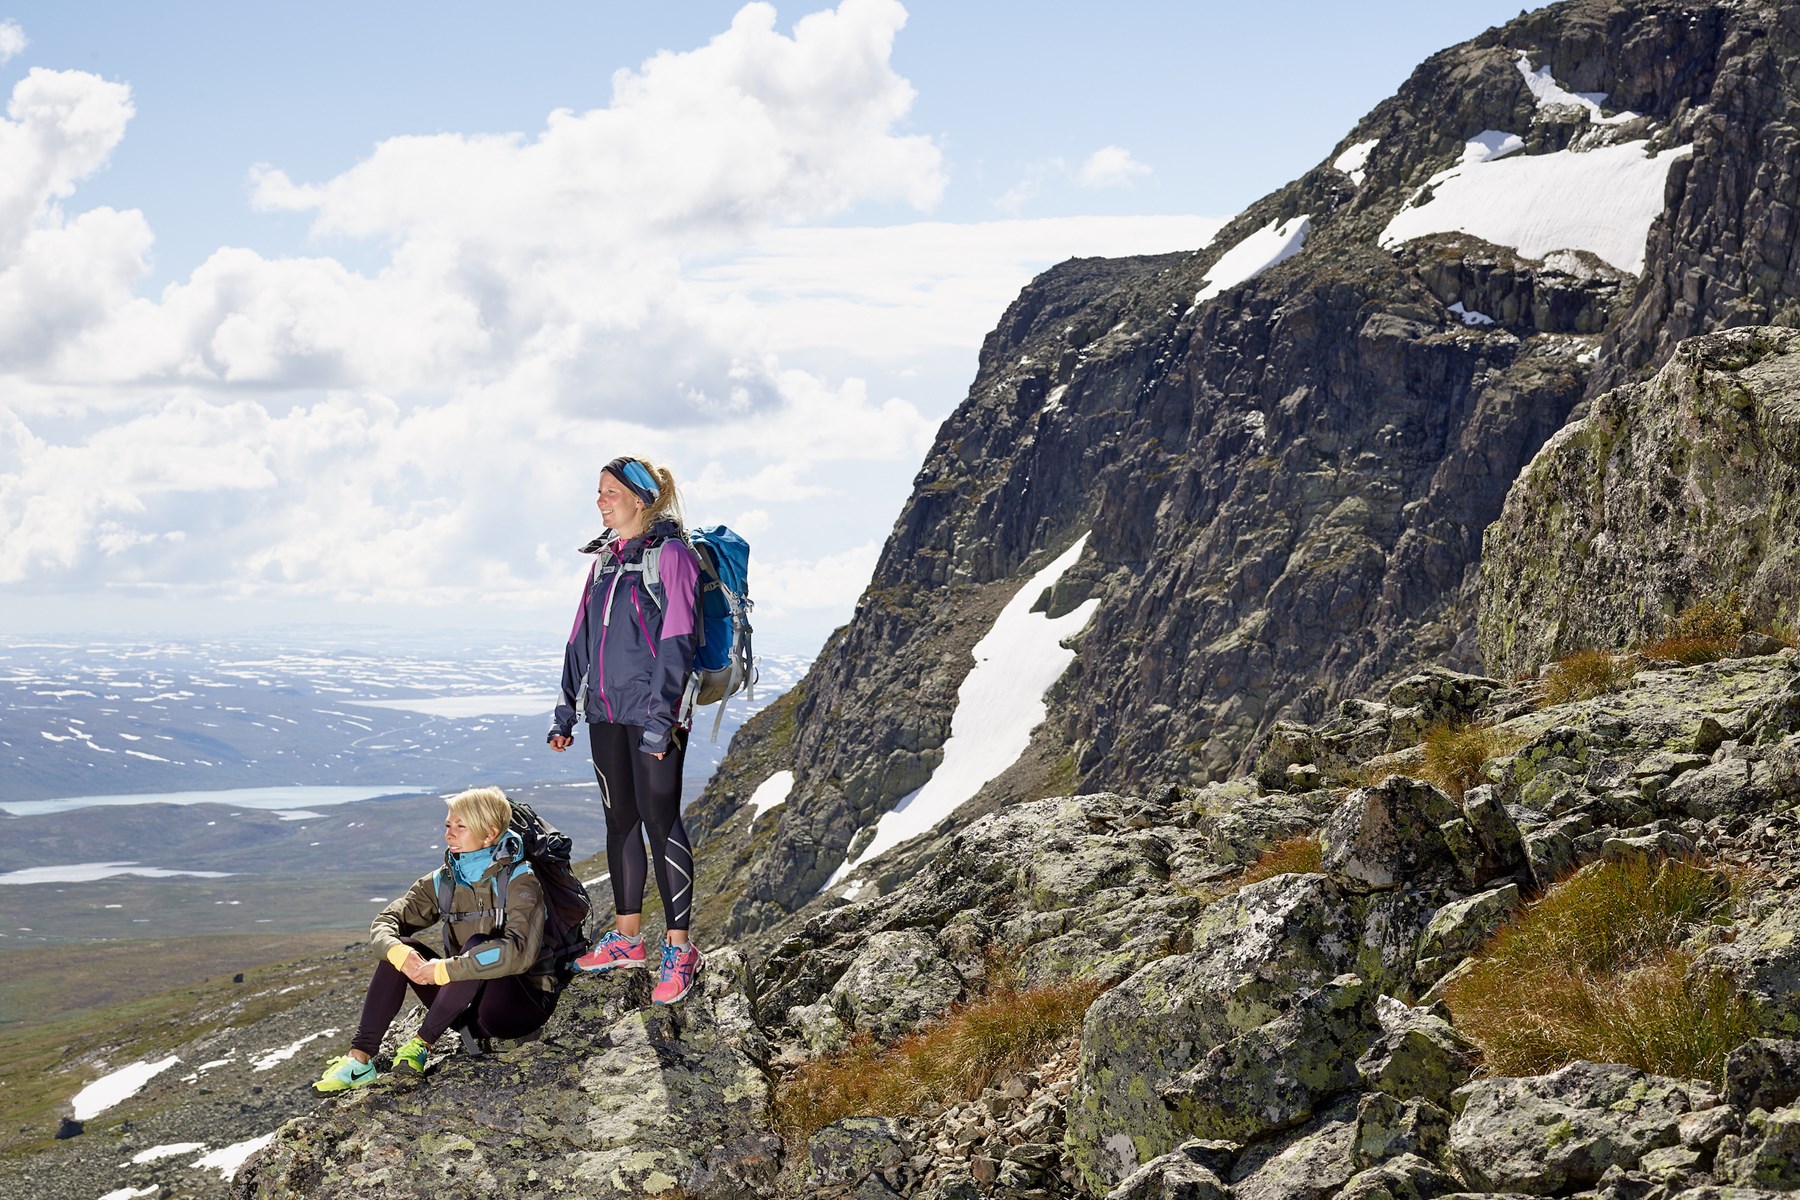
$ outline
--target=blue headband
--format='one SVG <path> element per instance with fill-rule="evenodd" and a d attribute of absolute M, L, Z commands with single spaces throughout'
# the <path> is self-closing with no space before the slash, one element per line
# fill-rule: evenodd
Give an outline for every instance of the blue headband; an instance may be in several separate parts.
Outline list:
<path fill-rule="evenodd" d="M 654 506 L 660 493 L 659 486 L 650 471 L 638 460 L 628 457 L 620 457 L 607 464 L 605 470 L 612 473 L 628 486 L 646 506 Z"/>

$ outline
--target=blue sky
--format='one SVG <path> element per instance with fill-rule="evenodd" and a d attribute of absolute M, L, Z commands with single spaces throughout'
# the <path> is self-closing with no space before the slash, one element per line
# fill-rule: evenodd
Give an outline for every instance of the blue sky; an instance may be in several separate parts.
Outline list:
<path fill-rule="evenodd" d="M 757 9 L 693 0 L 663 5 L 27 3 L 0 9 L 27 43 L 0 66 L 0 89 L 14 92 L 0 158 L 18 184 L 1 194 L 0 351 L 0 592 L 13 629 L 197 630 L 292 621 L 535 627 L 572 604 L 572 546 L 592 525 L 590 464 L 624 448 L 669 459 L 689 481 L 690 517 L 744 523 L 768 572 L 761 593 L 770 643 L 807 651 L 847 615 L 934 429 L 965 393 L 980 339 L 1031 273 L 1067 255 L 1192 249 L 1224 218 L 1317 162 L 1426 55 L 1518 14 L 1506 3 L 1437 3 L 1089 4 L 863 0 Z"/>

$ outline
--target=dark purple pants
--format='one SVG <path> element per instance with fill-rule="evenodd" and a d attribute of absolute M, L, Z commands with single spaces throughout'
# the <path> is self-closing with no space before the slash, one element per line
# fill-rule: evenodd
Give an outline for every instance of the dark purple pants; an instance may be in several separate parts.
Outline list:
<path fill-rule="evenodd" d="M 366 996 L 357 1033 L 350 1046 L 373 1057 L 411 988 L 428 1010 L 418 1036 L 430 1045 L 452 1026 L 463 1025 L 476 1037 L 517 1038 L 539 1029 L 552 1014 L 556 998 L 518 974 L 495 979 L 455 981 L 445 985 L 415 984 L 384 958 L 377 967 Z M 428 960 L 442 957 L 437 951 L 413 938 L 400 939 Z M 493 939 L 479 935 L 469 941 L 465 949 Z"/>

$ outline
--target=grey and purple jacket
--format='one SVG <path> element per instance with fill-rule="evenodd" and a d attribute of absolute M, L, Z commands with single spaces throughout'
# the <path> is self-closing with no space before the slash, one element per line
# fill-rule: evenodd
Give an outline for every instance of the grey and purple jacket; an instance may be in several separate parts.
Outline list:
<path fill-rule="evenodd" d="M 667 750 L 700 639 L 697 618 L 700 564 L 672 521 L 659 521 L 641 537 L 622 543 L 610 540 L 611 530 L 582 549 L 595 556 L 566 648 L 560 691 L 550 735 L 568 737 L 578 716 L 592 724 L 610 722 L 642 728 L 638 749 L 653 754 Z M 644 550 L 660 544 L 655 582 L 643 570 Z"/>

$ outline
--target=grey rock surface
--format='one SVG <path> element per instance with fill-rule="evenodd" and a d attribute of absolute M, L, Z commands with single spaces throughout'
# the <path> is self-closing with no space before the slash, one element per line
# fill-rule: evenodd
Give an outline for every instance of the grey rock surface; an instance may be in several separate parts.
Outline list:
<path fill-rule="evenodd" d="M 1450 1131 L 1450 1157 L 1458 1176 L 1473 1187 L 1549 1195 L 1596 1183 L 1611 1167 L 1633 1168 L 1648 1152 L 1677 1144 L 1681 1119 L 1697 1106 L 1688 1083 L 1650 1075 L 1627 1066 L 1577 1062 L 1545 1076 L 1483 1079 L 1466 1085 L 1455 1095 L 1461 1109 Z"/>
<path fill-rule="evenodd" d="M 1501 519 L 1485 535 L 1480 643 L 1489 668 L 1505 674 L 1532 669 L 1577 649 L 1624 647 L 1653 638 L 1677 611 L 1696 601 L 1736 594 L 1754 620 L 1793 620 L 1800 607 L 1800 360 L 1800 331 L 1748 327 L 1713 333 L 1681 345 L 1649 382 L 1622 387 L 1596 398 L 1585 417 L 1564 429 L 1540 451 L 1509 494 Z"/>
<path fill-rule="evenodd" d="M 1178 1110 L 1172 1113 L 1157 1093 L 1221 1045 L 1281 1018 L 1299 996 L 1327 984 L 1354 963 L 1358 938 L 1353 916 L 1336 886 L 1320 875 L 1285 875 L 1248 887 L 1207 909 L 1195 934 L 1195 951 L 1154 961 L 1095 1002 L 1084 1021 L 1081 1064 L 1070 1112 L 1069 1140 L 1074 1160 L 1092 1186 L 1109 1188 L 1143 1164 L 1171 1150 L 1195 1130 L 1186 1127 Z"/>
<path fill-rule="evenodd" d="M 272 1145 L 249 1159 L 232 1186 L 240 1198 L 327 1194 L 344 1197 L 442 1196 L 449 1192 L 561 1190 L 605 1195 L 660 1192 L 679 1187 L 692 1196 L 747 1197 L 772 1181 L 781 1161 L 780 1141 L 768 1128 L 769 1081 L 756 1055 L 767 1050 L 748 1013 L 743 963 L 728 951 L 714 951 L 695 994 L 677 1008 L 648 1007 L 649 976 L 644 971 L 581 979 L 566 993 L 540 1039 L 481 1059 L 452 1058 L 436 1062 L 418 1086 L 380 1085 L 324 1099 L 315 1113 L 284 1125 Z"/>
<path fill-rule="evenodd" d="M 890 1040 L 947 1011 L 963 992 L 963 980 L 941 954 L 934 938 L 924 930 L 886 930 L 869 938 L 828 994 L 829 1002 L 850 1029 Z"/>

